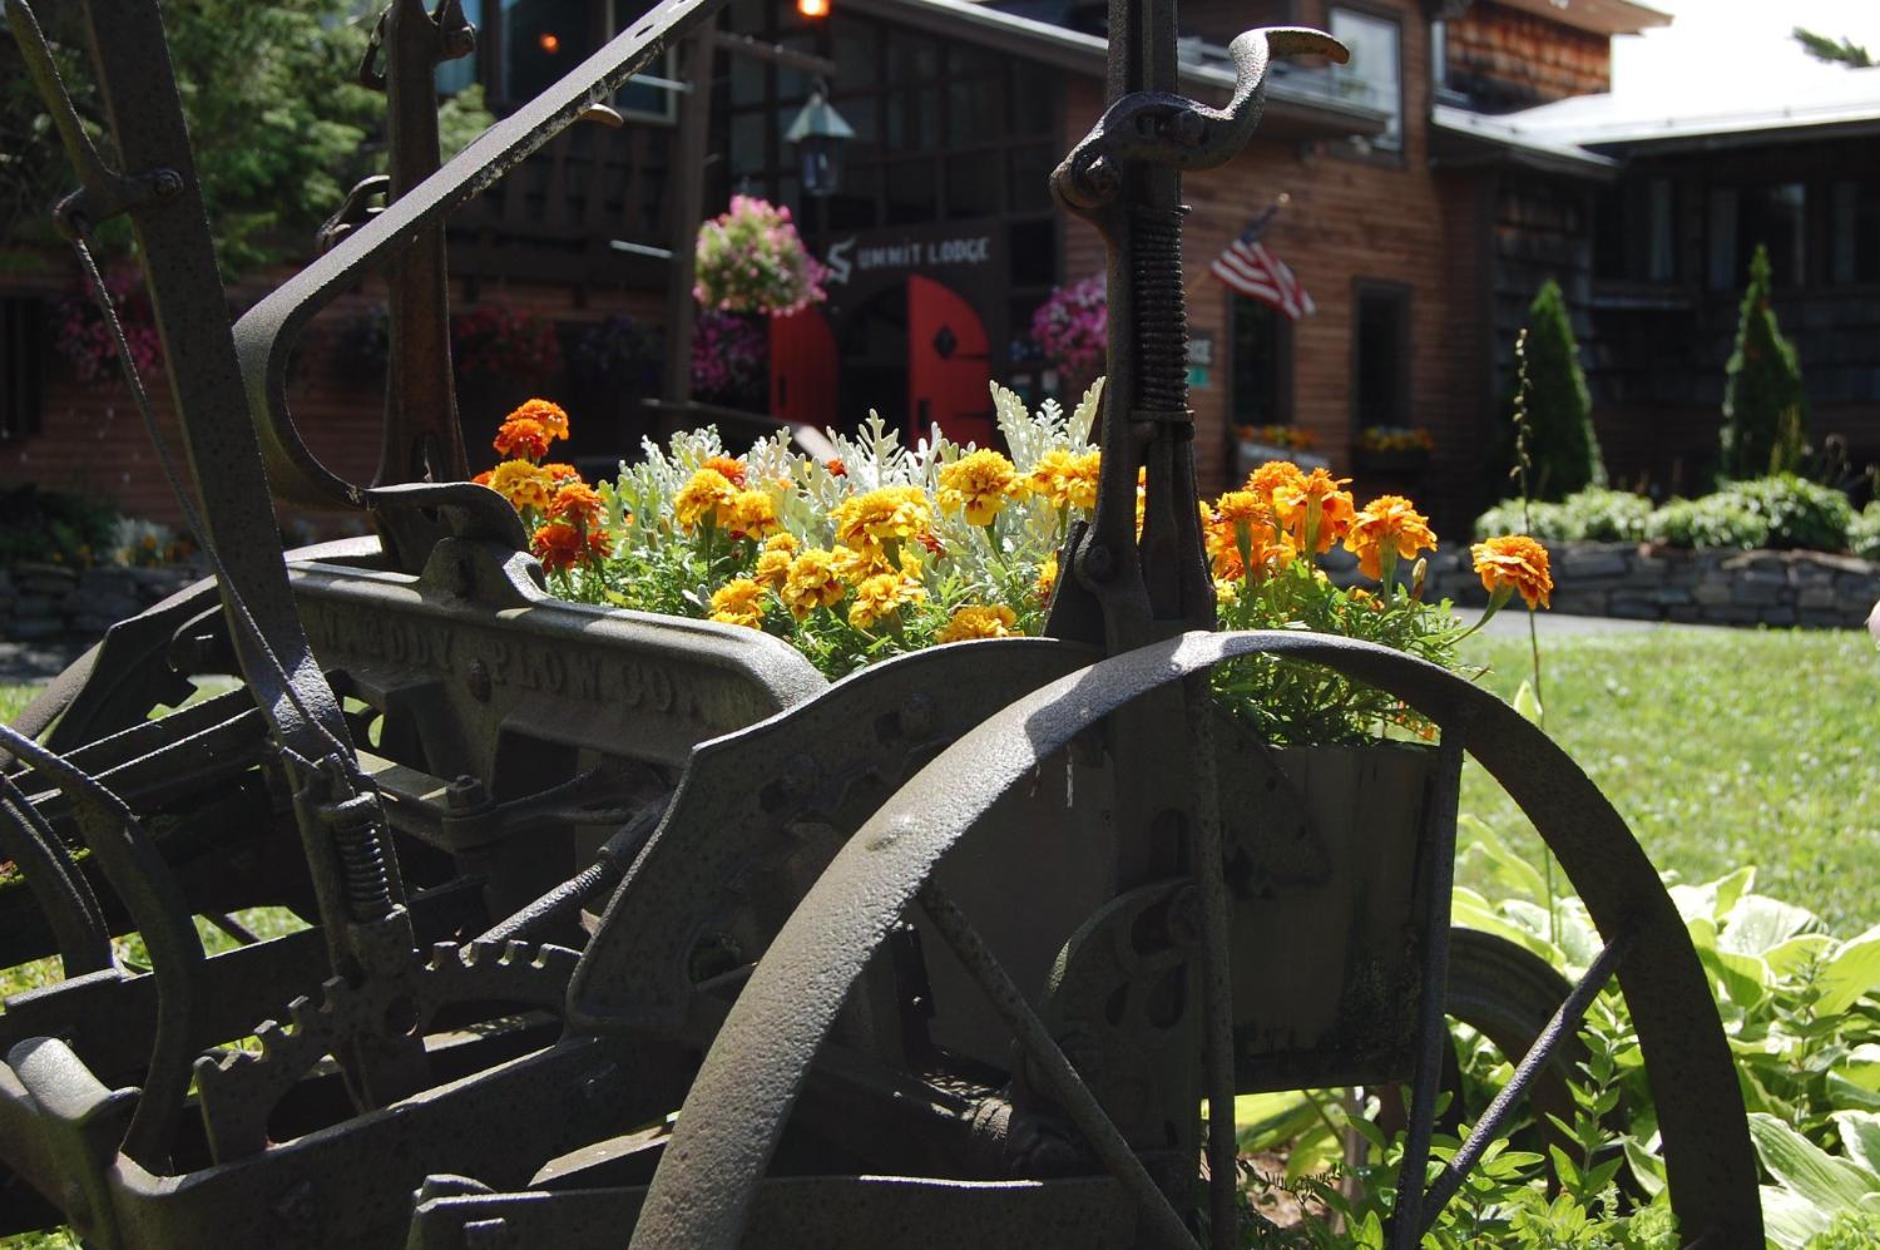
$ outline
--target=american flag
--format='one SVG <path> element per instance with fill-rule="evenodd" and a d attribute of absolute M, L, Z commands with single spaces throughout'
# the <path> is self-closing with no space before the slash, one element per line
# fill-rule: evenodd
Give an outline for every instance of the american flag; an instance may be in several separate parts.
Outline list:
<path fill-rule="evenodd" d="M 1211 272 L 1230 288 L 1243 295 L 1273 305 L 1293 320 L 1316 312 L 1315 304 L 1288 266 L 1274 255 L 1260 239 L 1266 226 L 1281 205 L 1276 203 L 1251 223 L 1210 265 Z"/>

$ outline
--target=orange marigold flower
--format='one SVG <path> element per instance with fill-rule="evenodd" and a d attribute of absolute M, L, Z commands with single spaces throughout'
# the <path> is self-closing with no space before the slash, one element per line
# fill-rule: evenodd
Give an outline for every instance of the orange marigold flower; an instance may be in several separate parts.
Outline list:
<path fill-rule="evenodd" d="M 716 469 L 700 468 L 692 476 L 674 499 L 674 516 L 683 530 L 690 533 L 701 525 L 720 526 L 728 520 L 737 492 L 734 484 Z"/>
<path fill-rule="evenodd" d="M 491 471 L 488 486 L 504 496 L 516 509 L 545 509 L 549 501 L 551 483 L 542 469 L 526 460 L 512 459 L 499 464 Z"/>
<path fill-rule="evenodd" d="M 1261 464 L 1248 477 L 1243 489 L 1262 497 L 1271 506 L 1275 494 L 1281 487 L 1303 487 L 1307 477 L 1295 462 L 1287 460 L 1275 460 Z"/>
<path fill-rule="evenodd" d="M 1413 502 L 1403 496 L 1385 495 L 1373 500 L 1357 513 L 1344 540 L 1346 549 L 1358 556 L 1360 570 L 1366 576 L 1382 582 L 1392 581 L 1398 559 L 1413 559 L 1421 550 L 1434 550 L 1437 540 L 1425 517 L 1416 510 Z"/>
<path fill-rule="evenodd" d="M 1499 607 L 1517 590 L 1528 608 L 1550 606 L 1550 595 L 1553 588 L 1548 552 L 1540 542 L 1526 535 L 1505 535 L 1491 538 L 1471 547 L 1474 571 L 1478 573 L 1493 605 Z"/>
<path fill-rule="evenodd" d="M 493 470 L 486 470 L 475 475 L 472 480 L 476 484 L 486 486 L 490 486 L 493 476 Z"/>
<path fill-rule="evenodd" d="M 981 448 L 939 469 L 937 502 L 944 513 L 953 514 L 963 510 L 968 523 L 977 526 L 989 526 L 1009 501 L 1022 499 L 1028 490 L 1011 461 L 995 450 Z"/>
<path fill-rule="evenodd" d="M 737 487 L 744 488 L 747 484 L 747 464 L 741 459 L 723 455 L 713 455 L 705 459 L 699 468 L 716 471 Z"/>
<path fill-rule="evenodd" d="M 844 460 L 839 457 L 831 457 L 824 464 L 825 470 L 833 477 L 847 477 L 847 470 Z"/>
<path fill-rule="evenodd" d="M 561 572 L 572 568 L 583 555 L 584 547 L 581 536 L 574 526 L 559 521 L 540 526 L 532 536 L 531 549 L 548 572 Z"/>
<path fill-rule="evenodd" d="M 558 485 L 574 482 L 579 482 L 583 480 L 579 472 L 573 465 L 563 462 L 544 462 L 541 467 L 551 480 Z"/>
<path fill-rule="evenodd" d="M 762 623 L 764 587 L 750 578 L 738 578 L 727 583 L 713 594 L 710 603 L 712 621 L 752 628 L 760 628 Z"/>
<path fill-rule="evenodd" d="M 918 535 L 917 540 L 921 546 L 937 559 L 946 558 L 947 550 L 937 537 L 930 531 Z"/>
<path fill-rule="evenodd" d="M 947 623 L 935 636 L 936 644 L 979 639 L 1008 637 L 1016 634 L 1016 616 L 1012 609 L 1004 605 L 965 605 L 955 610 Z"/>
<path fill-rule="evenodd" d="M 599 530 L 604 514 L 604 505 L 599 495 L 592 487 L 580 482 L 571 482 L 558 486 L 547 507 L 547 513 L 552 518 L 574 524 L 585 532 Z"/>
<path fill-rule="evenodd" d="M 1350 480 L 1335 478 L 1321 467 L 1298 483 L 1277 487 L 1273 495 L 1275 513 L 1300 550 L 1312 556 L 1326 551 L 1344 536 L 1355 516 L 1354 500 L 1344 488 Z"/>
<path fill-rule="evenodd" d="M 555 439 L 566 440 L 569 436 L 569 418 L 565 410 L 553 402 L 539 398 L 532 398 L 510 413 L 506 420 L 528 420 L 538 423 Z"/>
<path fill-rule="evenodd" d="M 505 457 L 538 460 L 546 454 L 552 439 L 550 431 L 538 421 L 522 417 L 511 417 L 502 424 L 492 442 L 495 452 Z"/>
<path fill-rule="evenodd" d="M 845 581 L 836 568 L 837 553 L 821 548 L 808 548 L 799 553 L 790 563 L 786 577 L 778 592 L 781 599 L 796 619 L 802 620 L 817 606 L 831 607 L 843 599 L 847 589 Z"/>

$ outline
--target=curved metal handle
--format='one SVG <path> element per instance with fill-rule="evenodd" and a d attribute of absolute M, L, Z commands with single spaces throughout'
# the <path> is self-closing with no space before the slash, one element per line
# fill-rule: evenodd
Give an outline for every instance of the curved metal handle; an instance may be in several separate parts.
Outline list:
<path fill-rule="evenodd" d="M 1262 114 L 1267 84 L 1267 69 L 1273 57 L 1320 55 L 1342 64 L 1350 58 L 1344 44 L 1320 30 L 1298 27 L 1277 27 L 1245 31 L 1228 45 L 1236 73 L 1235 89 L 1225 108 L 1215 109 L 1188 98 L 1163 92 L 1137 92 L 1117 100 L 1053 173 L 1053 185 L 1067 205 L 1086 212 L 1111 200 L 1121 188 L 1123 161 L 1141 161 L 1184 170 L 1206 169 L 1225 163 L 1246 146 Z"/>

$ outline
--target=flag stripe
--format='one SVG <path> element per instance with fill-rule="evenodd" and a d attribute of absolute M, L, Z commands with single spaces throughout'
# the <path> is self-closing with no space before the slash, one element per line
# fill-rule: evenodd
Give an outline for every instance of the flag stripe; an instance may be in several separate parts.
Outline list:
<path fill-rule="evenodd" d="M 1316 306 L 1290 268 L 1258 240 L 1256 229 L 1252 228 L 1232 242 L 1210 265 L 1210 271 L 1227 286 L 1243 295 L 1272 305 L 1294 320 L 1316 312 Z"/>

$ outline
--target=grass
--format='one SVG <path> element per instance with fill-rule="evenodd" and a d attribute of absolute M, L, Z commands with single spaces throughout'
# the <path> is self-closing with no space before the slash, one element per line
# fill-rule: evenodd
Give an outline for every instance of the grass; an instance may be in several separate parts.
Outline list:
<path fill-rule="evenodd" d="M 1880 654 L 1864 632 L 1701 631 L 1667 628 L 1635 633 L 1542 638 L 1546 728 L 1614 803 L 1656 865 L 1689 881 L 1708 880 L 1747 863 L 1759 867 L 1756 890 L 1814 910 L 1845 937 L 1880 920 L 1880 741 L 1876 741 L 1874 710 L 1880 702 Z M 1537 856 L 1539 840 L 1487 774 L 1471 763 L 1464 779 L 1461 805 Z M 1467 644 L 1467 660 L 1492 666 L 1483 684 L 1510 699 L 1530 666 L 1526 640 L 1476 637 Z"/>

